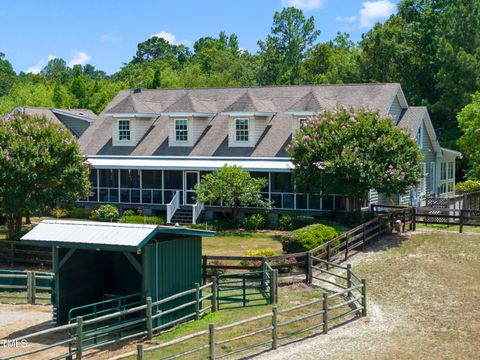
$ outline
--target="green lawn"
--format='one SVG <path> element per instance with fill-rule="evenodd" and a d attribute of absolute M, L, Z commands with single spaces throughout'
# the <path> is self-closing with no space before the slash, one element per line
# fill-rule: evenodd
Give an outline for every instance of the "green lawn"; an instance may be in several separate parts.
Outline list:
<path fill-rule="evenodd" d="M 145 344 L 145 348 L 207 329 L 209 324 L 213 323 L 217 327 L 259 315 L 271 313 L 271 305 L 260 305 L 241 308 L 220 310 L 215 313 L 208 314 L 198 321 L 188 323 L 174 328 L 156 337 L 151 341 Z M 279 288 L 279 302 L 277 306 L 279 310 L 288 308 L 323 296 L 323 291 L 302 285 Z M 145 353 L 145 359 L 156 359 L 172 355 L 208 343 L 208 335 L 195 338 L 184 343 L 152 352 Z M 260 320 L 233 328 L 216 332 L 217 341 L 242 335 L 271 325 L 271 316 Z M 271 331 L 267 331 L 258 335 L 238 340 L 218 346 L 216 352 L 218 356 L 242 347 L 271 338 Z M 279 336 L 305 328 L 312 324 L 321 323 L 322 317 L 310 319 L 294 323 L 290 326 L 279 329 Z M 315 304 L 304 308 L 280 315 L 278 321 L 283 321 L 314 312 L 321 308 L 321 304 Z M 208 350 L 204 350 L 187 357 L 191 359 L 204 359 L 208 357 Z M 267 349 L 271 346 L 268 345 L 262 349 Z"/>
<path fill-rule="evenodd" d="M 279 240 L 279 236 L 274 234 L 255 232 L 218 232 L 216 237 L 207 237 L 203 238 L 202 243 L 203 254 L 208 255 L 223 255 L 227 256 L 240 255 L 245 255 L 246 251 L 250 249 L 271 248 L 280 255 L 282 251 L 282 246 Z"/>

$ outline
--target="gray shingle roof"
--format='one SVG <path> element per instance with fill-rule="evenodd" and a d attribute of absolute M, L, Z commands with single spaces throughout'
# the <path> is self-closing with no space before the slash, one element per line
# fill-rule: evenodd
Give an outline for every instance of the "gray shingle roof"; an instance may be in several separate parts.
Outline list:
<path fill-rule="evenodd" d="M 86 155 L 139 155 L 224 156 L 247 156 L 270 157 L 286 156 L 285 147 L 292 138 L 292 116 L 285 113 L 293 111 L 317 111 L 321 108 L 329 108 L 341 104 L 357 108 L 364 106 L 377 109 L 383 114 L 387 114 L 393 100 L 400 88 L 400 84 L 354 84 L 235 88 L 166 89 L 144 90 L 135 93 L 128 90 L 121 90 L 100 116 L 85 132 L 80 138 L 81 151 Z M 210 112 L 216 114 L 207 128 L 193 147 L 168 147 L 168 116 L 161 116 L 156 119 L 153 125 L 136 147 L 112 147 L 112 134 L 113 118 L 107 114 L 118 112 L 131 112 L 132 108 L 143 113 L 182 112 Z M 222 112 L 271 112 L 275 113 L 257 144 L 254 148 L 228 148 L 228 117 Z"/>
<path fill-rule="evenodd" d="M 400 127 L 408 128 L 414 134 L 415 134 L 427 111 L 427 108 L 423 106 L 409 106 L 404 113 L 400 119 L 397 125 Z"/>

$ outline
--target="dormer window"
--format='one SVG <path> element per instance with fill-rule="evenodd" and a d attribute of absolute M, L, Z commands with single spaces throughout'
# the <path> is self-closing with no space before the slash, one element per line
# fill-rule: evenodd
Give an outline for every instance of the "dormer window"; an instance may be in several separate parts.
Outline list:
<path fill-rule="evenodd" d="M 302 118 L 298 118 L 298 122 L 299 128 L 302 128 L 303 124 L 309 119 L 304 117 Z"/>
<path fill-rule="evenodd" d="M 235 119 L 235 136 L 236 142 L 249 142 L 249 119 Z"/>
<path fill-rule="evenodd" d="M 175 119 L 174 121 L 175 137 L 175 141 L 178 142 L 187 142 L 188 140 L 188 120 L 186 119 Z"/>
<path fill-rule="evenodd" d="M 119 120 L 118 121 L 118 135 L 119 141 L 130 141 L 131 139 L 131 133 L 130 120 L 126 119 L 121 119 Z"/>

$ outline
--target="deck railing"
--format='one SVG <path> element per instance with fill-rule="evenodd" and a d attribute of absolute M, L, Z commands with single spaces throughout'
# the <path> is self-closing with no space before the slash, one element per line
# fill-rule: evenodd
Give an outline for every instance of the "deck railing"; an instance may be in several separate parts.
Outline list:
<path fill-rule="evenodd" d="M 176 191 L 170 203 L 167 204 L 166 209 L 166 223 L 170 223 L 173 216 L 180 206 L 180 192 Z"/>
<path fill-rule="evenodd" d="M 198 219 L 205 207 L 205 204 L 203 203 L 197 203 L 193 205 L 192 206 L 192 224 L 196 224 Z"/>

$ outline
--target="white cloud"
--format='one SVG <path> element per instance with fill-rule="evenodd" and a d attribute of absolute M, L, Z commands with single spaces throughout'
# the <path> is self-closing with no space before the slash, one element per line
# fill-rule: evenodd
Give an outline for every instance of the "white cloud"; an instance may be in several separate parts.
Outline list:
<path fill-rule="evenodd" d="M 99 38 L 100 42 L 107 43 L 113 43 L 111 44 L 119 43 L 122 41 L 121 38 L 111 33 L 104 33 L 106 34 L 102 34 Z"/>
<path fill-rule="evenodd" d="M 285 7 L 293 7 L 304 10 L 310 10 L 315 9 L 322 8 L 324 4 L 324 0 L 282 0 L 282 5 Z"/>
<path fill-rule="evenodd" d="M 51 55 L 48 55 L 47 59 L 40 59 L 35 65 L 31 66 L 26 69 L 26 73 L 30 73 L 37 74 L 46 66 L 49 61 L 59 57 L 56 56 L 56 55 L 49 54 Z"/>
<path fill-rule="evenodd" d="M 154 34 L 150 37 L 157 37 L 162 38 L 169 42 L 171 44 L 177 44 L 176 40 L 176 36 L 166 31 L 163 31 L 162 29 L 162 31 L 156 34 Z"/>
<path fill-rule="evenodd" d="M 396 8 L 395 4 L 388 0 L 380 0 L 376 1 L 367 1 L 362 4 L 362 8 L 360 11 L 360 28 L 367 28 L 373 26 L 375 22 L 388 18 L 394 12 Z"/>
<path fill-rule="evenodd" d="M 189 40 L 185 39 L 181 40 L 177 40 L 175 35 L 166 31 L 163 30 L 159 32 L 159 33 L 151 35 L 151 37 L 157 37 L 162 38 L 169 42 L 170 44 L 175 45 L 180 45 L 180 44 L 188 46 L 192 43 Z"/>
<path fill-rule="evenodd" d="M 73 56 L 69 63 L 68 64 L 69 67 L 73 67 L 75 65 L 84 65 L 88 63 L 91 59 L 91 56 L 87 54 L 88 53 L 82 51 L 74 50 L 73 52 Z"/>
<path fill-rule="evenodd" d="M 358 16 L 352 16 L 348 17 L 336 17 L 336 21 L 341 22 L 347 23 L 351 23 L 355 21 L 356 21 L 357 17 Z"/>

